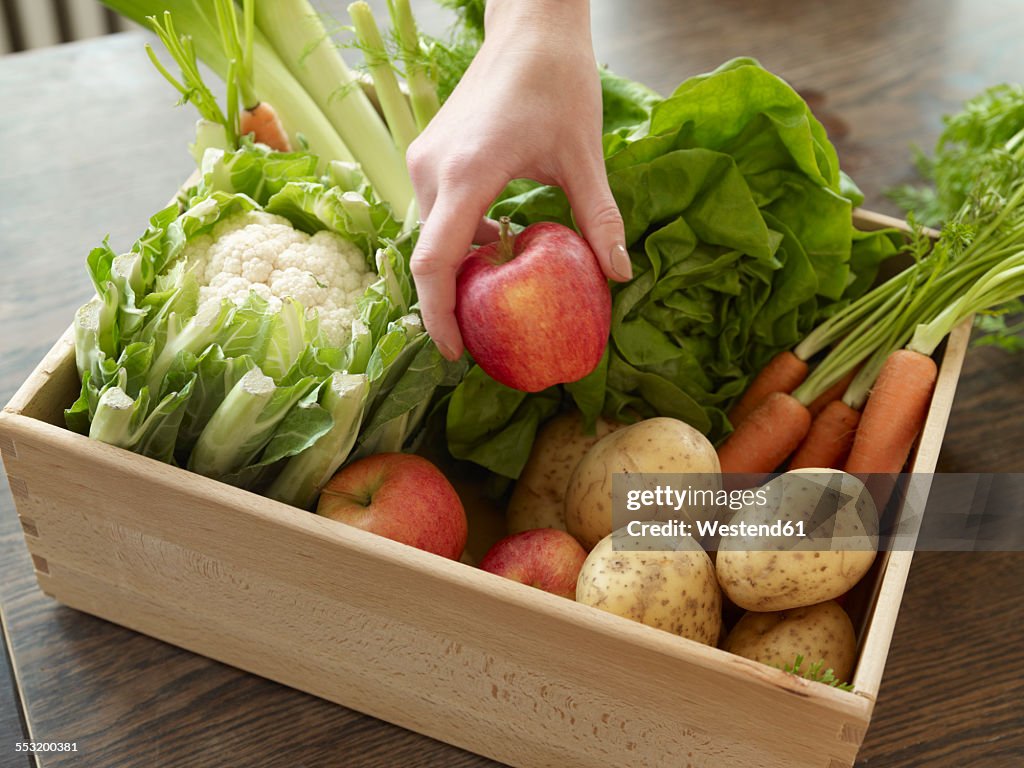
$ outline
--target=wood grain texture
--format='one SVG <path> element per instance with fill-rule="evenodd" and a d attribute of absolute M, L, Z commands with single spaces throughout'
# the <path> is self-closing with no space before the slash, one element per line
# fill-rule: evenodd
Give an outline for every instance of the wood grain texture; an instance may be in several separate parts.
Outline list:
<path fill-rule="evenodd" d="M 395 543 L 197 476 L 182 482 L 182 471 L 7 411 L 2 414 L 6 470 L 21 486 L 15 495 L 41 588 L 63 603 L 413 729 L 520 766 L 659 765 L 664 760 L 721 768 L 758 761 L 768 768 L 816 767 L 825 758 L 849 766 L 864 734 L 869 706 L 863 698 L 803 681 L 755 663 Z M 31 378 L 43 401 L 55 400 L 48 392 L 62 376 Z M 783 740 L 769 736 L 788 722 L 805 722 L 799 734 Z M 46 482 L 55 471 L 64 479 L 58 486 Z M 120 497 L 112 500 L 103 487 L 118 488 Z"/>
<path fill-rule="evenodd" d="M 911 141 L 930 146 L 940 129 L 940 116 L 984 86 L 1019 75 L 1019 42 L 1024 32 L 1024 3 L 1010 0 L 822 3 L 686 2 L 656 0 L 628 3 L 594 1 L 593 10 L 597 56 L 621 72 L 667 92 L 688 75 L 711 68 L 734 55 L 751 54 L 787 78 L 812 101 L 838 144 L 841 160 L 865 191 L 869 208 L 897 212 L 880 194 L 886 186 L 912 178 L 907 149 Z M 166 765 L 345 766 L 485 766 L 492 762 L 54 604 L 39 592 L 6 487 L 0 487 L 0 598 L 30 712 L 40 738 L 75 738 L 88 749 L 88 766 Z M 0 400 L 5 401 L 67 325 L 72 311 L 90 292 L 82 267 L 85 252 L 109 229 L 116 248 L 125 246 L 186 173 L 191 116 L 171 109 L 173 98 L 144 62 L 138 37 L 126 36 L 0 61 L 0 100 L 15 116 L 0 127 Z M 1024 555 L 919 553 L 914 559 L 875 714 L 858 761 L 863 766 L 1017 766 L 1024 758 L 1024 730 L 1018 688 L 1024 673 L 1019 627 L 1024 625 Z M 1024 403 L 1019 395 L 1024 358 L 980 347 L 968 355 L 939 463 L 940 471 L 1024 471 Z M 62 108 L 74 115 L 75 140 L 67 140 L 67 122 L 49 119 Z"/>

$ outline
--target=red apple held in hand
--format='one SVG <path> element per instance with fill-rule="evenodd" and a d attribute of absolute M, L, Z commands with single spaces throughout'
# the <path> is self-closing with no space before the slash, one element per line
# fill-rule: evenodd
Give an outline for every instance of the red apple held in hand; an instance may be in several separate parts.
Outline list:
<path fill-rule="evenodd" d="M 461 557 L 467 538 L 467 519 L 459 496 L 442 472 L 428 460 L 414 454 L 382 453 L 363 458 L 339 470 L 325 486 L 318 501 L 317 514 L 346 523 L 408 545 L 452 559 Z"/>
<path fill-rule="evenodd" d="M 551 528 L 527 530 L 500 540 L 489 550 L 479 564 L 481 569 L 560 596 L 575 599 L 577 579 L 587 554 L 574 537 L 564 531 Z"/>
<path fill-rule="evenodd" d="M 531 225 L 515 237 L 510 233 L 508 218 L 502 218 L 500 240 L 473 250 L 458 275 L 455 314 L 466 348 L 483 370 L 498 382 L 522 391 L 537 392 L 556 384 L 579 380 L 594 370 L 602 358 L 609 337 L 611 317 L 611 294 L 594 252 L 580 235 L 561 224 L 545 222 Z"/>

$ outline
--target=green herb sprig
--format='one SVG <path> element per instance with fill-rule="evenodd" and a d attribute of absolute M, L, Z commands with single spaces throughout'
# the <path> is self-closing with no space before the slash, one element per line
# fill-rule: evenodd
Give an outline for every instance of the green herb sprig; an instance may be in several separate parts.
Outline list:
<path fill-rule="evenodd" d="M 810 665 L 803 670 L 804 656 L 797 654 L 792 665 L 785 664 L 779 668 L 786 672 L 812 681 L 821 683 L 842 690 L 851 692 L 855 689 L 852 684 L 843 681 L 836 677 L 832 668 L 823 669 L 824 665 L 824 658 Z"/>
<path fill-rule="evenodd" d="M 1004 83 L 987 89 L 965 103 L 960 111 L 945 117 L 943 130 L 931 156 L 918 148 L 913 149 L 915 167 L 927 186 L 903 185 L 887 191 L 889 197 L 924 223 L 934 226 L 951 222 L 967 201 L 973 198 L 977 206 L 995 209 L 992 201 L 982 199 L 977 191 L 1007 187 L 1006 180 L 994 178 L 998 172 L 1015 179 L 1020 173 L 1019 149 L 1024 142 L 1024 84 Z M 994 310 L 978 313 L 975 326 L 984 334 L 975 341 L 976 345 L 995 346 L 1011 352 L 1024 350 L 1024 305 L 1019 300 L 1010 302 Z"/>

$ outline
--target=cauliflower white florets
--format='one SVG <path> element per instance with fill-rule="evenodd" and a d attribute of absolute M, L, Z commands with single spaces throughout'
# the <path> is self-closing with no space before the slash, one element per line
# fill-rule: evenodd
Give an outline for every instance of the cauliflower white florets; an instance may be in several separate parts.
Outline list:
<path fill-rule="evenodd" d="M 320 328 L 329 345 L 341 347 L 349 341 L 357 301 L 378 276 L 367 266 L 365 256 L 359 248 L 333 232 L 321 231 L 311 236 L 295 228 L 283 217 L 261 211 L 251 211 L 231 216 L 217 223 L 210 233 L 195 237 L 184 249 L 184 258 L 200 284 L 200 306 L 227 298 L 241 306 L 253 291 L 266 300 L 271 311 L 279 311 L 284 297 L 292 297 L 305 308 L 308 316 L 318 314 Z"/>

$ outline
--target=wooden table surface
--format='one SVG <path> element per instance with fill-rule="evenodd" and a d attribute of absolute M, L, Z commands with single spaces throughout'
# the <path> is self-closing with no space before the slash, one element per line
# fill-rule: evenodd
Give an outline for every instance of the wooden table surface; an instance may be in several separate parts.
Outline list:
<path fill-rule="evenodd" d="M 53 603 L 37 589 L 9 492 L 0 487 L 0 604 L 10 669 L 0 665 L 0 766 L 32 764 L 13 750 L 15 739 L 78 742 L 77 755 L 40 755 L 40 765 L 135 766 L 483 766 L 490 761 L 189 653 Z M 753 55 L 810 97 L 838 146 L 843 165 L 860 182 L 870 208 L 896 213 L 881 191 L 912 176 L 908 148 L 911 141 L 930 147 L 942 125 L 939 117 L 988 84 L 1019 78 L 1024 24 L 1023 0 L 862 0 L 749 2 L 593 0 L 597 57 L 619 72 L 666 92 L 685 78 L 737 55 Z M 191 169 L 185 149 L 193 120 L 145 61 L 139 32 L 0 59 L 0 103 L 7 118 L 0 123 L 0 400 L 5 402 L 91 293 L 83 262 L 88 249 L 108 233 L 115 248 L 125 248 Z M 1024 554 L 919 553 L 914 560 L 878 703 L 858 766 L 1024 766 Z M 940 461 L 940 470 L 948 472 L 1024 472 L 1024 355 L 977 347 L 968 356 Z M 415 3 L 428 29 L 443 29 L 446 19 L 431 4 Z"/>

